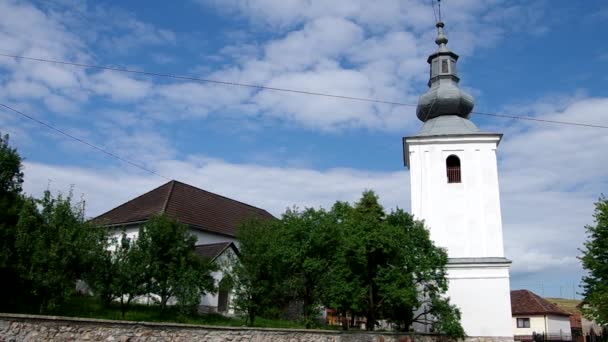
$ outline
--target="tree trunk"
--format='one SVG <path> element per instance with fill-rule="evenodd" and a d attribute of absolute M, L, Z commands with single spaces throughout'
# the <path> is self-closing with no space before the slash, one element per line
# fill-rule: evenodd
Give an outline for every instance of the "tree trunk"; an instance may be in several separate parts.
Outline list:
<path fill-rule="evenodd" d="M 124 319 L 126 311 L 126 307 L 124 301 L 124 295 L 121 295 L 120 303 L 121 305 L 121 314 L 123 319 Z"/>
<path fill-rule="evenodd" d="M 366 317 L 367 321 L 366 326 L 366 330 L 371 331 L 375 330 L 375 316 L 374 303 L 373 290 L 373 286 L 370 284 L 368 288 L 368 292 L 369 300 L 367 313 Z"/>

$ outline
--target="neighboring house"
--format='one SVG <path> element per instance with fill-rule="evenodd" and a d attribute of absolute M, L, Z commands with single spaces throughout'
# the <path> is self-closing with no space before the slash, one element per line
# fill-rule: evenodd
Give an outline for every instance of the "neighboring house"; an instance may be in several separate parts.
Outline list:
<path fill-rule="evenodd" d="M 574 299 L 556 298 L 546 298 L 546 300 L 557 306 L 561 309 L 565 311 L 570 314 L 570 323 L 571 327 L 572 341 L 579 342 L 584 342 L 583 326 L 582 321 L 582 317 L 581 312 L 579 306 L 582 301 Z"/>
<path fill-rule="evenodd" d="M 540 338 L 544 340 L 561 341 L 572 341 L 570 318 L 570 314 L 552 303 L 528 290 L 513 290 L 511 294 L 512 322 L 513 322 L 514 339 L 518 341 L 531 341 L 535 335 L 544 335 Z"/>
<path fill-rule="evenodd" d="M 265 210 L 173 180 L 165 184 L 96 217 L 93 221 L 112 230 L 118 235 L 124 230 L 130 238 L 137 238 L 139 227 L 156 214 L 164 214 L 188 226 L 191 232 L 197 238 L 196 253 L 213 260 L 220 265 L 220 269 L 213 274 L 218 287 L 238 253 L 238 243 L 236 239 L 236 230 L 238 225 L 251 218 L 257 218 L 270 219 L 275 218 Z M 201 300 L 201 310 L 207 312 L 219 312 L 230 313 L 229 307 L 230 293 L 224 291 L 216 294 L 206 294 Z"/>
<path fill-rule="evenodd" d="M 604 341 L 608 340 L 608 325 L 600 326 L 597 322 L 588 319 L 581 315 L 582 332 L 586 342 L 591 342 Z M 588 304 L 582 301 L 577 305 L 577 309 L 588 308 Z"/>

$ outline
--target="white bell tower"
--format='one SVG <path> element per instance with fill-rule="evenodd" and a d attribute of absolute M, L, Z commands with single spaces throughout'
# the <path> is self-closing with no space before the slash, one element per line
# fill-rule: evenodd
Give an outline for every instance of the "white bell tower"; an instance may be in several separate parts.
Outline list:
<path fill-rule="evenodd" d="M 429 90 L 419 98 L 417 117 L 425 123 L 417 135 L 403 138 L 404 160 L 410 171 L 412 213 L 416 218 L 424 220 L 436 245 L 447 249 L 449 286 L 448 295 L 452 304 L 456 304 L 461 310 L 461 322 L 468 337 L 483 337 L 487 340 L 498 341 L 513 341 L 513 336 L 510 299 L 509 276 L 510 261 L 505 258 L 504 253 L 496 152 L 503 134 L 481 132 L 469 118 L 474 105 L 474 99 L 459 88 L 456 67 L 458 56 L 446 47 L 448 40 L 443 31 L 444 24 L 439 21 L 436 42 L 439 47 L 437 51 L 429 56 L 430 71 Z"/>

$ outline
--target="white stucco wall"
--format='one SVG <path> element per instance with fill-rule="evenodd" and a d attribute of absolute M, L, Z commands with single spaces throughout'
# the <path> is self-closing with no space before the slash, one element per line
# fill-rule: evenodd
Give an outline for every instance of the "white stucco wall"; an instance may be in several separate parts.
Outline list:
<path fill-rule="evenodd" d="M 555 336 L 562 336 L 565 340 L 571 338 L 571 329 L 569 317 L 553 315 L 518 315 L 512 317 L 512 326 L 514 335 L 531 335 L 535 333 L 539 334 L 544 333 Z M 517 328 L 517 318 L 530 318 L 530 328 Z"/>
<path fill-rule="evenodd" d="M 223 235 L 197 229 L 190 228 L 190 233 L 196 236 L 197 240 L 197 245 L 210 244 L 218 243 L 223 242 L 238 242 L 235 238 Z M 126 227 L 125 231 L 128 237 L 132 239 L 137 237 L 139 229 L 139 225 L 135 225 Z M 113 234 L 118 238 L 121 236 L 123 229 L 121 228 L 117 228 L 113 230 Z"/>
<path fill-rule="evenodd" d="M 511 325 L 511 313 L 509 271 L 509 265 L 492 265 L 474 264 L 472 265 L 448 265 L 448 274 L 449 286 L 447 294 L 452 304 L 457 305 L 461 311 L 461 323 L 468 336 L 511 336 L 513 332 Z"/>
<path fill-rule="evenodd" d="M 216 263 L 219 265 L 219 270 L 212 273 L 213 279 L 214 277 L 216 288 L 225 275 L 231 272 L 237 257 L 231 248 L 229 248 L 221 255 L 216 259 Z M 218 308 L 218 300 L 219 290 L 218 292 L 205 294 L 201 298 L 201 305 L 207 307 Z M 234 310 L 232 307 L 232 293 L 230 293 L 228 297 L 228 314 L 234 314 Z"/>
<path fill-rule="evenodd" d="M 498 181 L 496 149 L 501 136 L 496 134 L 479 136 L 444 136 L 407 138 L 405 152 L 410 173 L 412 214 L 418 219 L 423 219 L 430 232 L 430 236 L 437 246 L 446 248 L 449 258 L 504 258 L 503 234 Z M 449 290 L 447 294 L 452 302 L 460 308 L 462 315 L 461 322 L 468 336 L 512 336 L 509 278 L 509 263 L 497 264 L 479 262 L 475 264 L 448 265 Z M 461 165 L 461 183 L 447 183 L 446 160 L 449 155 L 458 155 Z"/>
<path fill-rule="evenodd" d="M 409 139 L 409 166 L 410 172 L 412 213 L 419 219 L 424 219 L 433 239 L 437 245 L 448 248 L 449 257 L 454 258 L 479 257 L 504 257 L 502 225 L 497 168 L 496 151 L 499 135 L 482 137 L 424 137 Z M 446 158 L 451 155 L 459 156 L 461 164 L 462 183 L 448 183 L 446 173 Z"/>
<path fill-rule="evenodd" d="M 548 333 L 552 335 L 560 335 L 566 337 L 571 336 L 571 328 L 570 321 L 569 317 L 553 315 L 548 315 L 547 317 L 548 329 Z"/>
<path fill-rule="evenodd" d="M 517 316 L 513 316 L 512 321 L 512 326 L 514 335 L 531 335 L 534 333 L 538 333 L 538 334 L 546 332 L 546 320 L 544 315 L 519 315 Z M 530 328 L 517 328 L 517 318 L 530 318 Z"/>

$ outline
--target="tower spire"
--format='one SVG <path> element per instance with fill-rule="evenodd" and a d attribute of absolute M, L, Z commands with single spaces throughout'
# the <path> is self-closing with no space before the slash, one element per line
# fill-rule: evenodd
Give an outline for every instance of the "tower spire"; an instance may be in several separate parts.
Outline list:
<path fill-rule="evenodd" d="M 438 50 L 429 56 L 427 61 L 430 65 L 430 78 L 428 84 L 430 89 L 418 99 L 417 116 L 421 121 L 425 122 L 431 119 L 441 116 L 453 115 L 468 119 L 472 110 L 474 105 L 474 101 L 473 97 L 460 89 L 458 84 L 460 79 L 457 75 L 457 71 L 456 64 L 459 56 L 447 48 L 448 39 L 444 30 L 445 24 L 441 20 L 436 23 L 437 35 L 435 42 L 438 46 Z"/>

